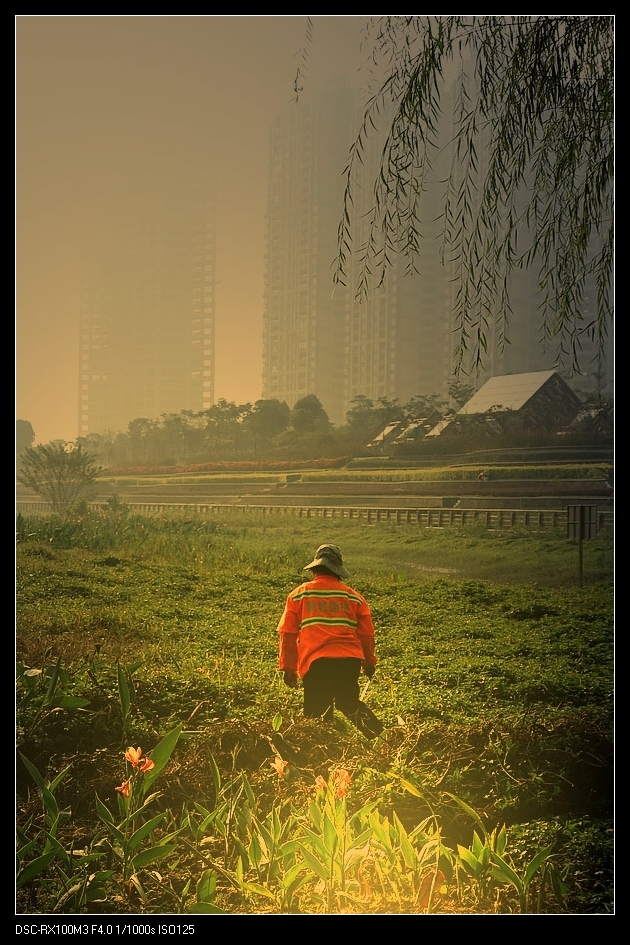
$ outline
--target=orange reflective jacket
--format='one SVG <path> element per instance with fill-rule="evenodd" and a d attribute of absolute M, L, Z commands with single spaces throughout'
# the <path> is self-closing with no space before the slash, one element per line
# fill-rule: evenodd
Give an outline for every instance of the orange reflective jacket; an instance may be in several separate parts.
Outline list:
<path fill-rule="evenodd" d="M 374 666 L 378 662 L 375 653 L 375 633 L 369 606 L 362 595 L 336 578 L 328 575 L 316 575 L 313 580 L 304 583 L 290 593 L 277 628 L 280 636 L 279 645 L 279 671 L 297 672 L 301 678 L 306 674 L 313 660 L 320 658 L 357 658 L 362 660 L 365 666 Z"/>

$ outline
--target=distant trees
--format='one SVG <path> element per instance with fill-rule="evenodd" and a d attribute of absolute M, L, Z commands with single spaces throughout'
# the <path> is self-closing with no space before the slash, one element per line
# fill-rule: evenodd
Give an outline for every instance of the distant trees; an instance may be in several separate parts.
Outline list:
<path fill-rule="evenodd" d="M 326 433 L 330 431 L 332 425 L 322 404 L 316 395 L 311 394 L 298 399 L 290 412 L 291 427 L 298 434 Z"/>
<path fill-rule="evenodd" d="M 199 429 L 199 437 L 195 436 L 195 449 L 191 452 L 197 457 L 210 453 L 223 458 L 240 454 L 243 448 L 243 419 L 251 410 L 251 404 L 239 405 L 221 398 L 210 408 L 196 415 L 194 423 L 188 425 Z M 179 458 L 176 453 L 175 459 Z"/>
<path fill-rule="evenodd" d="M 452 409 L 448 403 L 435 394 L 414 396 L 406 406 L 406 414 L 414 419 L 428 418 L 437 415 L 441 416 Z M 475 389 L 471 389 L 471 397 Z M 461 403 L 470 398 L 466 397 Z"/>
<path fill-rule="evenodd" d="M 222 400 L 206 411 L 163 415 L 158 421 L 139 418 L 130 422 L 126 433 L 91 434 L 78 442 L 87 453 L 105 467 L 140 467 L 190 465 L 241 460 L 310 459 L 334 458 L 362 454 L 369 443 L 394 421 L 424 421 L 413 427 L 413 435 L 398 443 L 396 449 L 415 450 L 428 448 L 428 441 L 423 443 L 424 433 L 447 415 L 452 415 L 472 397 L 475 389 L 456 380 L 449 387 L 450 398 L 446 400 L 436 394 L 418 394 L 405 403 L 384 397 L 374 400 L 364 395 L 357 395 L 351 402 L 342 425 L 333 425 L 316 394 L 299 398 L 291 409 L 284 400 L 261 399 L 252 404 L 240 404 Z"/>
<path fill-rule="evenodd" d="M 476 392 L 473 386 L 465 384 L 459 380 L 454 380 L 450 385 L 448 389 L 449 394 L 458 409 L 462 407 Z"/>
<path fill-rule="evenodd" d="M 50 503 L 53 512 L 58 513 L 64 512 L 86 494 L 90 485 L 95 481 L 101 469 L 91 454 L 80 445 L 57 441 L 52 443 L 28 448 L 22 453 L 20 470 L 17 476 L 17 481 L 35 492 Z"/>
<path fill-rule="evenodd" d="M 346 415 L 346 427 L 351 436 L 359 442 L 365 442 L 380 433 L 387 424 L 400 420 L 408 420 L 424 418 L 441 418 L 450 406 L 436 394 L 416 395 L 403 405 L 397 399 L 391 400 L 382 396 L 376 403 L 362 395 L 354 398 Z"/>
<path fill-rule="evenodd" d="M 272 450 L 273 455 L 291 456 L 298 459 L 329 457 L 340 455 L 340 448 L 334 427 L 318 397 L 314 393 L 298 399 L 290 410 L 288 427 L 274 438 Z"/>
<path fill-rule="evenodd" d="M 374 436 L 378 431 L 377 427 L 380 423 L 380 418 L 376 415 L 373 401 L 365 395 L 359 395 L 354 397 L 346 414 L 346 426 L 350 435 L 359 442 L 366 441 Z"/>
<path fill-rule="evenodd" d="M 16 420 L 16 452 L 18 456 L 31 446 L 35 438 L 35 434 L 31 424 L 29 421 L 21 420 Z"/>
<path fill-rule="evenodd" d="M 252 408 L 243 418 L 242 424 L 245 437 L 251 440 L 256 456 L 262 452 L 281 434 L 289 427 L 291 416 L 291 412 L 287 403 L 276 399 L 261 399 L 256 401 Z"/>
<path fill-rule="evenodd" d="M 148 464 L 149 460 L 158 461 L 155 452 L 155 444 L 158 438 L 158 423 L 146 418 L 137 418 L 129 422 L 126 439 L 118 446 L 126 445 L 128 449 L 128 459 L 137 463 Z"/>
<path fill-rule="evenodd" d="M 105 466 L 146 466 L 188 464 L 279 456 L 294 452 L 296 458 L 333 457 L 351 452 L 373 437 L 383 424 L 394 418 L 401 418 L 409 413 L 408 405 L 400 405 L 398 401 L 381 398 L 375 403 L 362 395 L 355 398 L 347 415 L 345 425 L 335 426 L 315 394 L 298 399 L 291 409 L 285 401 L 272 398 L 239 405 L 222 399 L 206 411 L 196 412 L 185 410 L 178 414 L 166 414 L 158 419 L 137 418 L 129 422 L 126 433 L 107 431 L 102 434 L 92 433 L 78 441 Z"/>

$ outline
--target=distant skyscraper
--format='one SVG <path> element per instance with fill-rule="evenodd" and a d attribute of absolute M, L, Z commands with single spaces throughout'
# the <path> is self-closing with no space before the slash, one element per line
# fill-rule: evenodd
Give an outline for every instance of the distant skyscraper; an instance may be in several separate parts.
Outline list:
<path fill-rule="evenodd" d="M 454 352 L 458 337 L 454 321 L 456 282 L 455 266 L 440 258 L 442 195 L 438 188 L 423 195 L 419 274 L 409 275 L 404 256 L 390 255 L 391 264 L 381 288 L 373 288 L 361 302 L 355 296 L 362 246 L 367 238 L 367 214 L 373 203 L 372 182 L 377 178 L 383 140 L 376 133 L 365 137 L 360 179 L 354 183 L 351 227 L 357 254 L 347 259 L 347 287 L 333 286 L 332 275 L 337 252 L 337 234 L 343 211 L 344 169 L 363 114 L 358 93 L 341 77 L 303 96 L 273 121 L 270 140 L 265 289 L 263 316 L 263 398 L 285 400 L 291 406 L 304 395 L 316 394 L 334 423 L 342 423 L 353 399 L 362 394 L 375 402 L 382 397 L 405 403 L 415 396 L 436 394 L 446 400 L 454 375 Z M 464 362 L 469 372 L 459 379 L 477 388 L 492 375 L 548 370 L 554 366 L 554 350 L 546 350 L 542 344 L 537 275 L 535 269 L 515 273 L 511 281 L 508 346 L 501 352 L 494 321 L 490 317 L 483 371 L 477 374 Z M 444 99 L 444 115 L 450 114 L 448 89 Z M 446 169 L 453 155 L 443 154 Z"/>
<path fill-rule="evenodd" d="M 142 418 L 154 420 L 165 414 L 207 409 L 214 403 L 216 246 L 214 201 L 210 190 L 193 182 L 180 181 L 163 186 L 140 180 L 134 190 L 111 202 L 95 233 L 90 237 L 81 288 L 79 435 L 126 431 L 130 420 Z"/>
<path fill-rule="evenodd" d="M 342 216 L 343 172 L 360 115 L 359 94 L 341 77 L 296 103 L 275 119 L 271 131 L 263 340 L 263 398 L 285 400 L 291 406 L 304 395 L 316 394 L 334 423 L 342 423 L 353 399 L 361 394 L 375 401 L 382 397 L 405 402 L 420 393 L 447 392 L 451 341 L 441 316 L 451 308 L 443 294 L 451 292 L 446 280 L 404 275 L 404 259 L 395 260 L 382 287 L 373 289 L 361 302 L 355 296 L 358 262 L 349 261 L 347 286 L 333 286 L 332 275 L 337 249 L 337 229 Z M 370 192 L 362 192 L 359 185 L 353 210 L 356 245 L 364 239 L 362 215 L 369 208 Z M 368 139 L 364 165 L 366 183 L 375 171 L 379 145 Z"/>

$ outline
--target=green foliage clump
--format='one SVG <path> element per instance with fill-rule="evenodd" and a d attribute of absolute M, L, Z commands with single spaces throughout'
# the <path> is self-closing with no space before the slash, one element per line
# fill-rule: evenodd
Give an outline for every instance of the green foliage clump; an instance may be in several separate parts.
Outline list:
<path fill-rule="evenodd" d="M 100 471 L 94 456 L 81 445 L 67 444 L 63 442 L 54 442 L 49 444 L 26 448 L 20 455 L 17 481 L 49 502 L 54 513 L 62 513 L 84 496 L 95 481 Z"/>

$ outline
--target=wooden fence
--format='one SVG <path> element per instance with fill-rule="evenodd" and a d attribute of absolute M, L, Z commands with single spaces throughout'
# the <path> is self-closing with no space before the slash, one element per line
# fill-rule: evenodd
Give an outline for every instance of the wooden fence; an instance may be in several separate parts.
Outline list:
<path fill-rule="evenodd" d="M 225 518 L 229 516 L 257 515 L 261 517 L 284 516 L 312 519 L 345 519 L 367 524 L 382 522 L 397 524 L 412 524 L 424 527 L 457 527 L 479 524 L 491 529 L 516 527 L 557 528 L 567 524 L 567 509 L 498 509 L 349 507 L 345 506 L 305 506 L 245 504 L 173 503 L 125 503 L 125 507 L 132 511 L 152 513 L 179 512 Z M 50 506 L 44 502 L 16 502 L 16 511 L 23 514 L 50 514 Z M 614 525 L 614 512 L 610 510 L 598 510 L 596 516 L 597 528 Z M 89 505 L 93 510 L 106 507 L 101 503 Z"/>

